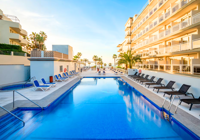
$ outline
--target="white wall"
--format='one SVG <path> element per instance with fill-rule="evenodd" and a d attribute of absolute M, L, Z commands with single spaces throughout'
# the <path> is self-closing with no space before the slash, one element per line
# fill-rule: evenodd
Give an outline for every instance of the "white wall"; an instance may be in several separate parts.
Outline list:
<path fill-rule="evenodd" d="M 187 91 L 194 94 L 193 95 L 196 97 L 199 97 L 200 95 L 200 78 L 198 78 L 187 76 L 180 75 L 176 74 L 172 74 L 163 72 L 152 71 L 146 70 L 142 70 L 142 73 L 149 74 L 151 76 L 156 76 L 156 78 L 162 78 L 164 79 L 162 83 L 165 84 L 166 84 L 171 80 L 176 82 L 174 86 L 177 90 L 178 89 L 180 88 L 182 84 L 186 84 L 191 85 L 190 89 Z"/>
<path fill-rule="evenodd" d="M 75 70 L 74 66 L 74 62 L 68 62 L 58 61 L 54 61 L 54 75 L 61 74 L 61 76 L 63 72 L 62 72 L 60 72 L 60 66 L 63 66 L 63 70 L 64 72 L 65 67 L 66 69 L 68 64 L 69 68 L 69 71 Z"/>
<path fill-rule="evenodd" d="M 49 81 L 49 76 L 54 76 L 54 61 L 31 61 L 30 71 L 31 75 L 31 77 L 34 77 L 35 76 L 38 81 L 41 81 L 42 77 L 43 78 L 47 81 Z"/>
<path fill-rule="evenodd" d="M 13 83 L 18 82 L 20 82 L 28 80 L 30 76 L 30 68 L 29 66 L 19 65 L 0 65 L 0 85 L 4 85 Z"/>

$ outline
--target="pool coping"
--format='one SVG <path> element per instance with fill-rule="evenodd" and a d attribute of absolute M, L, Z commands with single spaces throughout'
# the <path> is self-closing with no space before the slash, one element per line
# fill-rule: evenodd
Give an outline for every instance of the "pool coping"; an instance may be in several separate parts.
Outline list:
<path fill-rule="evenodd" d="M 160 101 L 161 99 L 163 103 L 163 99 L 161 97 L 157 96 L 159 98 L 160 98 L 158 103 L 154 103 L 158 101 L 152 101 L 149 94 L 150 93 L 155 96 L 156 96 L 155 94 L 148 90 L 143 87 L 137 83 L 134 83 L 134 82 L 127 78 L 129 77 L 118 75 L 120 76 L 102 76 L 96 75 L 98 76 L 84 76 L 81 78 L 76 78 L 71 81 L 64 86 L 58 89 L 52 93 L 49 95 L 40 100 L 32 100 L 35 102 L 39 104 L 40 104 L 39 102 L 47 101 L 48 100 L 49 102 L 45 104 L 42 105 L 43 109 L 48 109 L 49 107 L 54 105 L 58 103 L 61 99 L 68 94 L 70 90 L 74 89 L 80 82 L 82 78 L 120 78 L 126 83 L 134 89 L 136 90 L 148 101 L 159 110 L 162 110 L 162 108 L 160 104 L 161 103 Z M 185 121 L 180 120 L 179 117 L 176 117 L 176 114 L 173 114 L 172 119 L 180 126 L 192 136 L 196 138 L 200 138 L 200 129 L 198 129 L 197 128 L 199 127 L 193 127 L 187 126 L 188 122 L 185 123 Z M 13 109 L 11 109 L 12 112 L 18 109 L 37 109 L 35 110 L 41 109 L 27 101 L 21 100 L 17 100 L 19 101 L 15 101 L 15 103 L 17 106 Z M 43 99 L 45 98 L 49 98 L 49 96 L 52 96 L 54 92 L 58 93 L 56 99 L 54 94 L 54 98 L 53 100 Z M 145 95 L 139 90 L 144 89 L 149 92 L 146 94 L 148 95 Z M 0 118 L 4 117 L 8 114 L 5 113 L 3 114 L 2 115 L 0 111 Z M 4 106 L 6 108 L 10 108 L 12 105 L 12 103 L 9 104 Z M 134 85 L 133 87 L 133 82 L 134 84 L 138 84 L 141 88 L 136 88 Z M 166 102 L 165 107 L 169 105 Z M 70 86 L 66 88 L 66 85 L 68 85 Z M 172 106 L 172 108 L 175 108 L 175 106 Z M 188 114 L 188 113 L 180 109 L 184 112 Z M 199 124 L 193 123 L 196 125 L 198 125 Z M 130 84 L 129 80 L 132 82 Z M 193 117 L 196 119 L 193 115 L 192 117 Z M 185 119 L 186 118 L 182 119 L 185 120 Z M 195 131 L 196 129 L 198 130 L 196 131 Z M 192 123 L 191 121 L 190 124 Z M 63 91 L 64 89 L 64 93 Z M 200 124 L 200 121 L 199 122 Z"/>

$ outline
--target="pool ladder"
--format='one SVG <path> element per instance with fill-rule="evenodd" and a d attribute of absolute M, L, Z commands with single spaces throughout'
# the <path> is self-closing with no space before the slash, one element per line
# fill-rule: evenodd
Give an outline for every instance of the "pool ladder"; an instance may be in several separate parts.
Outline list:
<path fill-rule="evenodd" d="M 168 112 L 168 114 L 164 112 L 164 106 L 167 99 L 167 98 L 166 96 L 162 105 L 162 109 L 163 115 L 164 116 L 166 120 L 170 121 L 170 111 L 174 100 L 175 96 L 171 97 L 168 99 L 170 100 L 169 105 L 167 108 L 169 109 Z"/>

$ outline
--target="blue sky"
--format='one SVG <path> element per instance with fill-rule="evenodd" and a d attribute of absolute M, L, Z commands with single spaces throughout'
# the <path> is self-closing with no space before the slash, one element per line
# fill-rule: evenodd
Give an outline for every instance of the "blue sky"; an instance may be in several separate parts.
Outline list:
<path fill-rule="evenodd" d="M 82 52 L 82 58 L 86 58 L 92 61 L 92 56 L 95 55 L 102 56 L 104 63 L 113 63 L 112 55 L 115 53 L 117 54 L 117 45 L 123 42 L 125 35 L 124 28 L 125 30 L 125 24 L 129 17 L 132 17 L 140 11 L 147 1 L 148 0 L 0 0 L 0 9 L 2 9 L 5 14 L 16 15 L 19 19 L 23 29 L 27 30 L 29 35 L 32 31 L 36 32 L 43 31 L 47 33 L 48 37 L 46 44 L 48 50 L 51 50 L 52 44 L 67 44 L 72 46 L 74 50 L 74 55 L 78 52 Z"/>

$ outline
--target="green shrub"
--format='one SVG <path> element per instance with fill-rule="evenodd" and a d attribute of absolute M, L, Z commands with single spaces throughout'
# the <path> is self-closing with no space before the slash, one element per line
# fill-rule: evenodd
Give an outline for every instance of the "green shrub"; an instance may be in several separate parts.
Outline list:
<path fill-rule="evenodd" d="M 22 51 L 22 47 L 18 45 L 2 44 L 0 44 L 0 50 L 7 50 L 12 51 L 21 52 Z"/>

